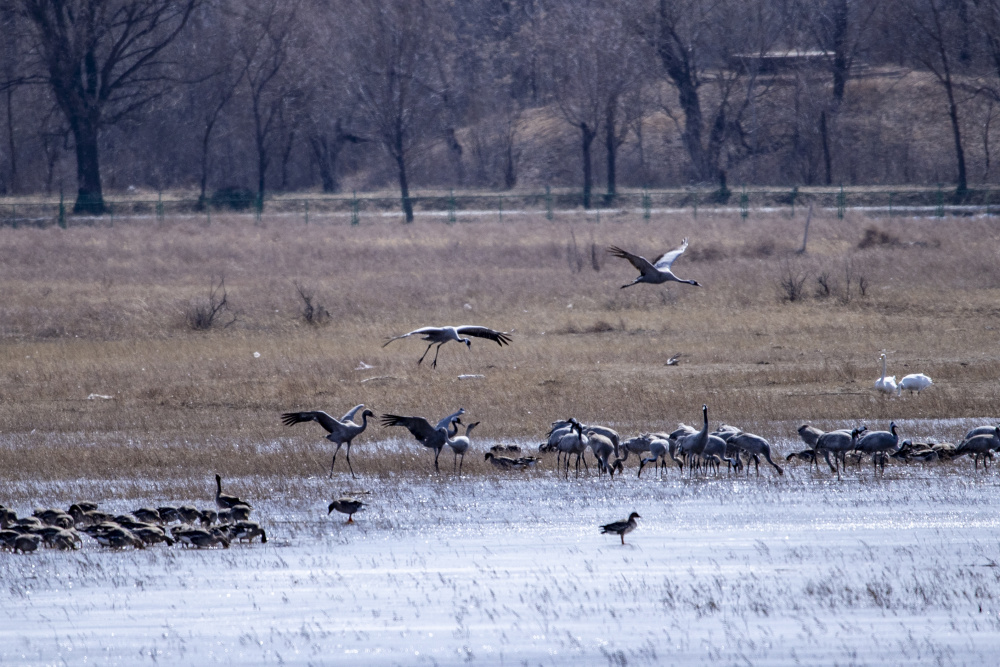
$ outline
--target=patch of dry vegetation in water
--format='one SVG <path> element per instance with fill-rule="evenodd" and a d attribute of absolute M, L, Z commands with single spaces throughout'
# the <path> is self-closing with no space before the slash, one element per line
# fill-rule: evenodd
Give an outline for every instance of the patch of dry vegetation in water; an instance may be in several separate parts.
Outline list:
<path fill-rule="evenodd" d="M 315 423 L 287 429 L 279 421 L 280 412 L 321 408 L 337 415 L 362 401 L 377 412 L 440 417 L 462 407 L 481 422 L 475 440 L 541 439 L 552 420 L 570 416 L 607 424 L 626 434 L 698 420 L 700 404 L 709 403 L 712 419 L 740 425 L 769 437 L 792 434 L 792 424 L 812 420 L 888 420 L 987 417 L 995 414 L 1000 373 L 1000 267 L 995 259 L 999 233 L 992 219 L 813 218 L 807 255 L 797 255 L 804 218 L 735 216 L 642 219 L 640 215 L 357 226 L 311 218 L 312 224 L 266 216 L 259 225 L 213 217 L 211 227 L 199 221 L 0 231 L 0 478 L 140 475 L 179 478 L 218 470 L 225 475 L 322 473 L 331 450 Z M 407 339 L 383 349 L 384 339 L 425 325 L 480 324 L 513 332 L 514 344 L 502 348 L 475 338 L 471 350 L 457 344 L 443 346 L 437 371 L 415 362 L 426 346 Z M 628 263 L 590 250 L 614 244 L 651 258 L 690 238 L 691 250 L 673 268 L 704 288 L 684 285 L 620 287 L 636 273 Z M 357 472 L 378 473 L 428 467 L 430 453 L 412 442 L 412 455 L 364 455 L 373 439 L 410 437 L 402 429 L 371 428 L 357 440 L 352 457 Z M 935 378 L 935 386 L 919 398 L 883 399 L 871 390 L 882 348 L 897 376 L 920 371 Z M 230 325 L 196 332 L 187 314 L 221 280 L 226 281 Z M 788 302 L 781 295 L 782 270 L 806 275 L 804 299 Z M 330 313 L 322 324 L 306 323 L 298 286 L 306 285 L 313 305 Z M 464 469 L 471 474 L 489 469 L 471 452 Z M 787 422 L 786 433 L 770 433 L 754 425 Z M 669 356 L 681 352 L 681 364 L 666 367 Z"/>

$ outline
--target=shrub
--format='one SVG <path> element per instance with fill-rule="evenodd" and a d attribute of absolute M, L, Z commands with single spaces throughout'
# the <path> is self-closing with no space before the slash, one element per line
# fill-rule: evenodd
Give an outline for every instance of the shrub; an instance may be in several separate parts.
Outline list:
<path fill-rule="evenodd" d="M 210 291 L 207 299 L 197 301 L 192 303 L 187 312 L 187 321 L 190 327 L 195 330 L 207 330 L 212 328 L 221 314 L 229 310 L 228 295 L 224 283 L 224 279 L 220 278 L 217 285 L 213 279 L 210 285 Z M 232 319 L 223 327 L 231 326 L 237 319 L 236 315 L 232 315 Z"/>

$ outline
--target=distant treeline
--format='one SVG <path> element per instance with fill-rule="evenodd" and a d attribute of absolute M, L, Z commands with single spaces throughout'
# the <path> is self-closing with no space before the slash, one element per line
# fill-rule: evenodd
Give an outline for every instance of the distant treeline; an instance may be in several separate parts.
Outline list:
<path fill-rule="evenodd" d="M 195 189 L 205 202 L 217 191 L 264 192 L 321 189 L 325 192 L 399 187 L 404 212 L 411 218 L 410 187 L 456 188 L 579 187 L 584 205 L 615 200 L 616 188 L 711 184 L 723 193 L 736 185 L 868 185 L 949 183 L 960 201 L 972 184 L 998 182 L 992 169 L 993 123 L 1000 97 L 1000 0 L 346 0 L 6 0 L 0 4 L 0 195 L 66 191 L 76 212 L 101 214 L 105 191 Z"/>

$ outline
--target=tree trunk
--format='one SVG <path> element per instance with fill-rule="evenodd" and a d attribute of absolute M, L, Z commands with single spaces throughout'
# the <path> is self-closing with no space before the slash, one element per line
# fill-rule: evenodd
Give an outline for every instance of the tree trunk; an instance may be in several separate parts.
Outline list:
<path fill-rule="evenodd" d="M 832 8 L 833 36 L 833 48 L 834 52 L 832 72 L 833 78 L 833 94 L 835 102 L 838 106 L 843 100 L 846 82 L 849 73 L 850 65 L 847 52 L 848 46 L 849 8 L 847 0 L 837 0 Z"/>
<path fill-rule="evenodd" d="M 13 119 L 13 105 L 12 101 L 13 93 L 13 85 L 7 91 L 7 123 L 8 139 L 9 161 L 9 176 L 8 191 L 12 194 L 16 194 L 18 189 L 18 174 L 16 154 L 15 131 Z"/>
<path fill-rule="evenodd" d="M 607 163 L 607 192 L 605 196 L 605 204 L 609 206 L 613 204 L 616 198 L 616 154 L 618 146 L 615 135 L 615 113 L 617 100 L 609 103 L 606 109 L 605 128 L 605 140 Z"/>
<path fill-rule="evenodd" d="M 199 203 L 199 207 L 205 206 L 206 201 L 206 195 L 208 171 L 209 151 L 210 139 L 215 120 L 211 120 L 206 126 L 202 139 L 200 188 Z"/>
<path fill-rule="evenodd" d="M 105 208 L 102 191 L 99 162 L 98 135 L 98 124 L 85 116 L 76 116 L 71 119 L 76 149 L 77 165 L 78 195 L 72 211 L 77 214 L 103 215 Z"/>
<path fill-rule="evenodd" d="M 962 144 L 957 104 L 954 97 L 953 87 L 950 75 L 945 79 L 945 84 L 949 105 L 949 113 L 952 127 L 955 146 L 958 172 L 957 177 L 956 199 L 960 199 L 965 196 L 967 189 L 967 176 L 963 145 Z"/>
<path fill-rule="evenodd" d="M 269 158 L 267 149 L 263 139 L 258 139 L 257 145 L 258 155 L 258 182 L 257 193 L 259 202 L 263 202 L 266 180 L 266 173 L 269 162 Z"/>
<path fill-rule="evenodd" d="M 336 159 L 334 156 L 334 152 L 330 145 L 331 142 L 324 136 L 317 134 L 309 137 L 309 141 L 317 164 L 322 186 L 323 193 L 336 193 L 339 189 L 339 185 L 337 181 L 335 168 L 336 164 Z"/>
<path fill-rule="evenodd" d="M 403 211 L 405 216 L 405 222 L 412 223 L 414 218 L 412 204 L 409 194 L 405 158 L 405 154 L 400 150 L 396 155 L 399 177 L 399 182 L 401 193 Z"/>
<path fill-rule="evenodd" d="M 504 174 L 504 185 L 507 190 L 513 189 L 517 182 L 517 176 L 514 153 L 514 145 L 512 140 L 506 143 L 505 151 Z"/>
<path fill-rule="evenodd" d="M 583 175 L 583 205 L 585 209 L 589 209 L 591 204 L 592 180 L 592 173 L 591 150 L 592 143 L 596 136 L 596 129 L 592 129 L 585 123 L 580 123 L 582 143 Z"/>
<path fill-rule="evenodd" d="M 823 154 L 825 171 L 825 185 L 832 185 L 832 163 L 829 142 L 827 124 L 827 115 L 825 110 L 821 112 L 820 121 L 820 129 Z"/>

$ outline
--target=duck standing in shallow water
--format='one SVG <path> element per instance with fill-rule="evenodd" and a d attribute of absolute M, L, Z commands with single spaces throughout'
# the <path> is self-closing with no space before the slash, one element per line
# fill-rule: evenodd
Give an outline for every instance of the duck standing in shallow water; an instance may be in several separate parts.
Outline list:
<path fill-rule="evenodd" d="M 619 521 L 611 523 L 601 526 L 601 530 L 602 534 L 618 534 L 621 538 L 622 545 L 624 545 L 624 535 L 634 530 L 637 526 L 636 519 L 642 517 L 637 513 L 632 511 L 627 520 Z"/>

